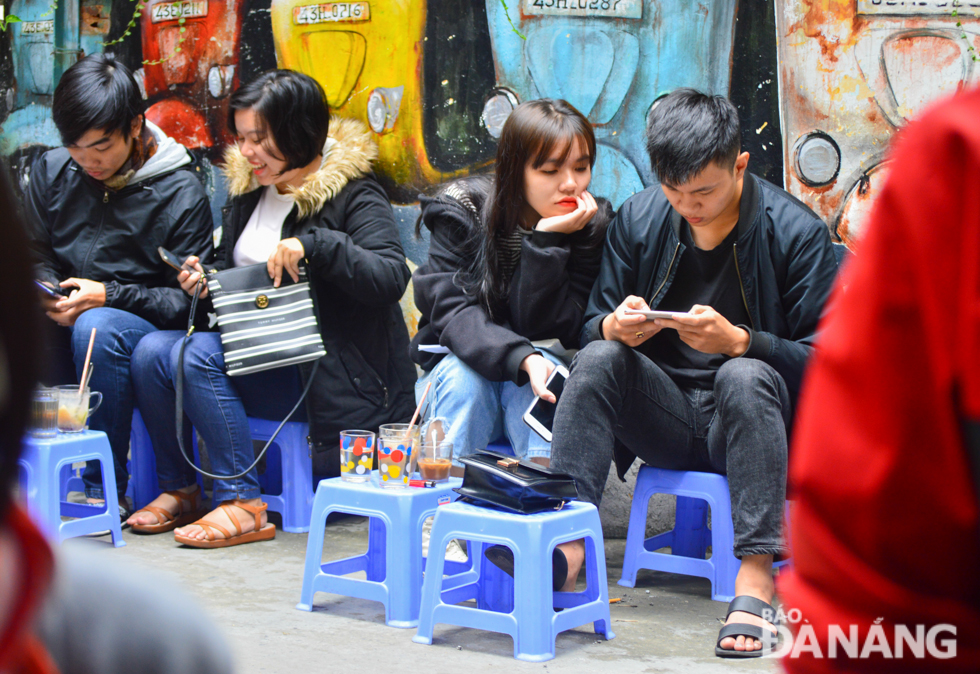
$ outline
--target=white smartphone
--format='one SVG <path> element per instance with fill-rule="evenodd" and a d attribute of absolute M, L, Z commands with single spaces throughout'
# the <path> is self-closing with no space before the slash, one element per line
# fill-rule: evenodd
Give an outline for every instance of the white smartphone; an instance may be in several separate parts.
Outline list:
<path fill-rule="evenodd" d="M 660 319 L 673 319 L 677 316 L 686 317 L 694 317 L 693 315 L 687 312 L 665 311 L 647 311 L 632 309 L 624 309 L 624 314 L 629 315 L 643 315 L 647 320 Z"/>
<path fill-rule="evenodd" d="M 524 414 L 523 421 L 533 430 L 548 442 L 552 442 L 552 428 L 557 402 L 561 395 L 566 380 L 569 374 L 566 368 L 559 365 L 554 368 L 546 383 L 547 388 L 556 396 L 556 403 L 547 402 L 536 396 Z"/>

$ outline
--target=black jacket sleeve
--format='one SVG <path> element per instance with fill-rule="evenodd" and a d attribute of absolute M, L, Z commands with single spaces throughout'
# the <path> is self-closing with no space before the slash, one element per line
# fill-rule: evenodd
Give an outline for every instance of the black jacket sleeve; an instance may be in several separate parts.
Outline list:
<path fill-rule="evenodd" d="M 611 208 L 607 200 L 599 200 L 600 209 L 589 224 L 574 234 L 534 231 L 523 240 L 520 262 L 511 282 L 509 302 L 512 324 L 516 332 L 532 340 L 554 338 L 560 339 L 566 348 L 578 348 L 580 332 L 589 295 L 598 273 L 602 250 L 602 239 L 611 216 Z"/>
<path fill-rule="evenodd" d="M 324 226 L 297 237 L 303 245 L 312 275 L 358 299 L 361 304 L 368 306 L 384 306 L 398 301 L 403 294 L 411 277 L 411 273 L 406 263 L 391 205 L 380 185 L 373 178 L 365 178 L 350 183 L 345 188 L 343 232 Z"/>
<path fill-rule="evenodd" d="M 581 347 L 593 341 L 603 340 L 601 325 L 605 316 L 613 312 L 626 297 L 636 292 L 637 279 L 631 260 L 629 237 L 630 225 L 628 203 L 619 211 L 607 230 L 606 241 L 602 254 L 599 272 L 591 293 L 585 315 L 585 322 L 581 332 Z"/>
<path fill-rule="evenodd" d="M 750 346 L 742 357 L 756 358 L 769 364 L 781 374 L 794 395 L 799 389 L 807 362 L 814 350 L 818 324 L 836 276 L 837 265 L 828 229 L 818 218 L 814 217 L 800 229 L 799 235 L 788 240 L 785 250 L 779 254 L 787 259 L 785 280 L 782 285 L 780 298 L 788 329 L 784 338 L 770 332 L 753 330 L 743 325 L 750 335 Z"/>
<path fill-rule="evenodd" d="M 160 224 L 169 228 L 169 234 L 165 246 L 182 259 L 194 254 L 205 260 L 211 257 L 213 248 L 213 220 L 208 199 L 200 182 L 187 172 L 183 172 L 184 183 L 167 210 L 168 222 Z M 190 304 L 190 297 L 179 287 L 150 287 L 140 284 L 125 284 L 115 281 L 108 281 L 104 283 L 106 290 L 106 306 L 130 312 L 145 319 L 161 329 L 184 329 Z"/>
<path fill-rule="evenodd" d="M 35 261 L 35 275 L 37 279 L 55 286 L 65 278 L 65 273 L 60 267 L 51 244 L 50 219 L 47 213 L 46 198 L 52 186 L 49 184 L 46 158 L 43 153 L 32 166 L 31 178 L 25 200 L 25 207 L 30 233 L 31 244 Z"/>
<path fill-rule="evenodd" d="M 457 283 L 456 277 L 470 262 L 461 254 L 478 223 L 461 204 L 448 197 L 424 202 L 423 217 L 431 233 L 428 259 L 413 275 L 416 306 L 429 321 L 440 343 L 483 377 L 491 381 L 513 381 L 521 386 L 528 381 L 527 375 L 518 368 L 525 357 L 535 352 L 530 340 L 516 333 L 507 325 L 495 323 L 474 296 L 467 295 Z"/>

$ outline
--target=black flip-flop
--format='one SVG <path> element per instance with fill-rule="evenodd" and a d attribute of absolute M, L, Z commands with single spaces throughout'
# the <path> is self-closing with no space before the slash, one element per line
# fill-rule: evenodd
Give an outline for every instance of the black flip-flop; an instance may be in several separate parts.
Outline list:
<path fill-rule="evenodd" d="M 769 653 L 775 648 L 777 642 L 778 634 L 762 627 L 743 623 L 734 623 L 725 625 L 720 629 L 715 649 L 716 656 L 724 658 L 756 658 Z M 757 616 L 778 627 L 777 611 L 769 604 L 752 596 L 742 595 L 734 598 L 729 604 L 726 619 L 734 612 L 744 612 Z M 727 637 L 737 638 L 739 635 L 758 640 L 762 643 L 762 649 L 751 651 L 738 651 L 734 649 L 725 649 L 720 647 L 720 642 Z"/>
<path fill-rule="evenodd" d="M 484 553 L 487 559 L 510 576 L 514 578 L 514 555 L 510 549 L 502 545 L 495 545 L 486 549 Z M 567 560 L 563 552 L 557 546 L 553 551 L 552 561 L 553 583 L 553 592 L 559 591 L 566 581 L 568 574 L 568 567 Z"/>

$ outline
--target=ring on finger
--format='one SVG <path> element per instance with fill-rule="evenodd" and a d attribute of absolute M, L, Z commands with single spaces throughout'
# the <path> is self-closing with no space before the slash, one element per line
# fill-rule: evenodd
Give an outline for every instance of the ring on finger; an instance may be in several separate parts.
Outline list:
<path fill-rule="evenodd" d="M 637 331 L 635 334 L 636 338 L 641 338 L 645 335 L 644 331 Z"/>

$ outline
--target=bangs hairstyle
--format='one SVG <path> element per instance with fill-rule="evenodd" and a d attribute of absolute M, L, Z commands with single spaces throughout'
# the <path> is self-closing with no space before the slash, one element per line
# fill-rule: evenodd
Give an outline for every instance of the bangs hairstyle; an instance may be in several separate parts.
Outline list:
<path fill-rule="evenodd" d="M 596 141 L 592 126 L 583 114 L 566 101 L 558 99 L 539 99 L 525 102 L 516 107 L 504 124 L 499 141 L 496 156 L 494 189 L 486 211 L 487 230 L 481 267 L 484 271 L 478 295 L 493 318 L 496 308 L 506 301 L 510 279 L 504 279 L 499 272 L 499 240 L 510 236 L 523 220 L 525 208 L 525 170 L 528 165 L 535 169 L 539 168 L 561 147 L 559 161 L 563 163 L 572 151 L 576 137 L 584 142 L 591 169 L 596 161 Z"/>
<path fill-rule="evenodd" d="M 329 126 L 329 108 L 323 88 L 317 81 L 306 75 L 290 70 L 281 69 L 267 72 L 237 90 L 230 99 L 227 126 L 234 136 L 239 136 L 235 121 L 235 112 L 251 109 L 256 115 L 263 135 L 263 145 L 271 155 L 286 162 L 283 172 L 307 166 L 321 153 L 327 138 Z M 274 151 L 267 143 L 269 137 L 279 152 Z"/>
<path fill-rule="evenodd" d="M 145 108 L 145 103 L 137 83 L 128 69 L 111 54 L 95 53 L 80 60 L 63 74 L 54 92 L 52 104 L 52 118 L 65 146 L 73 145 L 90 130 L 103 130 L 107 136 L 119 130 L 127 136 L 135 119 L 143 115 Z"/>
<path fill-rule="evenodd" d="M 731 170 L 734 166 L 740 150 L 740 127 L 737 109 L 726 97 L 705 94 L 689 88 L 682 88 L 673 92 L 655 104 L 648 117 L 646 131 L 646 142 L 652 168 L 661 183 L 674 187 L 682 185 L 698 175 L 712 162 L 724 169 Z"/>

